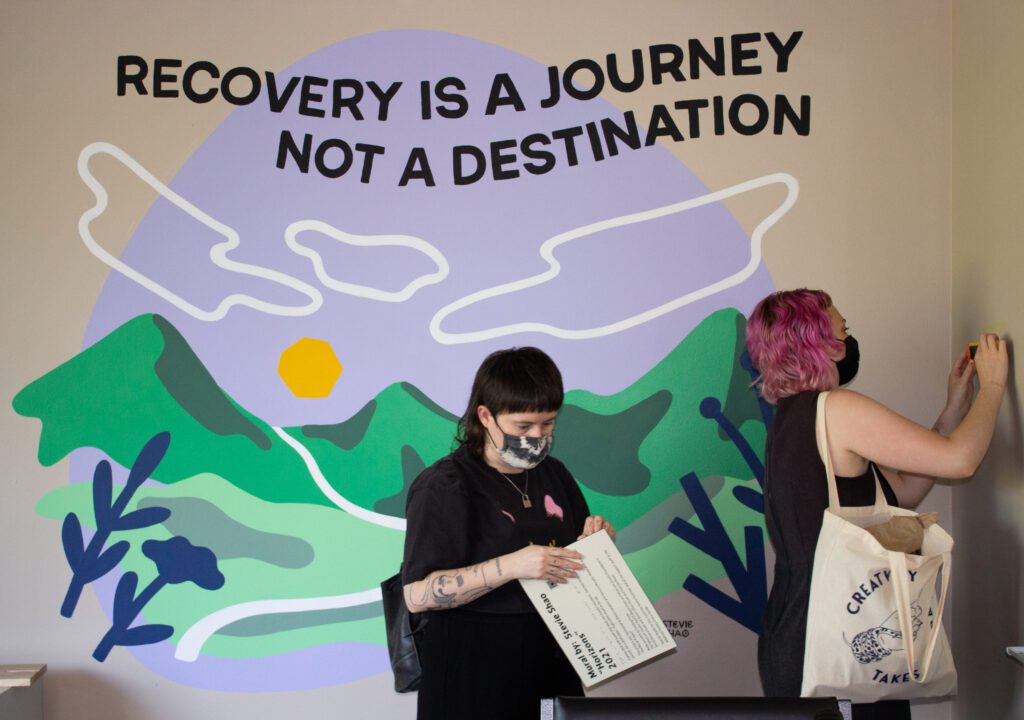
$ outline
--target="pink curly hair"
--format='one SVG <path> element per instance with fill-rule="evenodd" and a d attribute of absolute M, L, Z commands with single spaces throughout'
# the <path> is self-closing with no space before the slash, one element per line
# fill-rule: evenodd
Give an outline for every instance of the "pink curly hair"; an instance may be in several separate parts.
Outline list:
<path fill-rule="evenodd" d="M 808 390 L 821 391 L 833 389 L 838 386 L 838 373 L 834 361 L 844 354 L 844 342 L 834 338 L 831 319 L 828 310 L 832 303 L 831 297 L 822 290 L 799 289 L 774 293 L 759 301 L 748 319 L 746 329 L 746 346 L 753 365 L 761 375 L 756 382 L 764 399 L 772 404 L 783 398 Z"/>

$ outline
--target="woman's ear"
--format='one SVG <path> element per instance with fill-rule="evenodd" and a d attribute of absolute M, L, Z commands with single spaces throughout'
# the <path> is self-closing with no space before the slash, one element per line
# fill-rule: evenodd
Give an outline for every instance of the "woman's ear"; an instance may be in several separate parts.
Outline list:
<path fill-rule="evenodd" d="M 487 407 L 479 404 L 476 410 L 478 419 L 483 426 L 485 428 L 489 430 L 493 421 L 493 416 Z"/>

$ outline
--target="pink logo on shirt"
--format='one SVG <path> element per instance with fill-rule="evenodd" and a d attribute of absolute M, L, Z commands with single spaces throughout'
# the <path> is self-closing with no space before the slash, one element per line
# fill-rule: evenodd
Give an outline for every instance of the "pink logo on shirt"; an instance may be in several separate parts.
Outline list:
<path fill-rule="evenodd" d="M 504 510 L 501 510 L 502 514 L 506 515 L 514 524 L 516 521 L 513 515 L 512 515 L 508 512 Z"/>
<path fill-rule="evenodd" d="M 545 495 L 544 502 L 547 517 L 556 517 L 560 520 L 564 520 L 564 515 L 563 511 L 555 502 L 550 495 Z"/>

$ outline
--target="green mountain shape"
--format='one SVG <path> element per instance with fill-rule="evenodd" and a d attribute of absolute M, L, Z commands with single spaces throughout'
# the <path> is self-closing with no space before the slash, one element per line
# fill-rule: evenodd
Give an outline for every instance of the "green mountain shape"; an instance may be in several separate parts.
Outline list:
<path fill-rule="evenodd" d="M 456 418 L 431 402 L 416 388 L 407 383 L 394 383 L 380 392 L 372 402 L 375 409 L 368 419 L 362 410 L 347 423 L 357 419 L 366 424 L 357 443 L 348 447 L 343 442 L 353 434 L 342 425 L 312 425 L 285 430 L 310 451 L 328 482 L 347 499 L 364 508 L 403 517 L 405 508 L 404 494 L 412 480 L 403 469 L 410 447 L 420 459 L 423 466 L 429 465 L 450 453 L 456 426 Z M 401 503 L 386 503 L 386 499 L 400 495 Z"/>
<path fill-rule="evenodd" d="M 79 447 L 95 446 L 123 466 L 129 466 L 139 448 L 158 431 L 171 431 L 171 447 L 153 478 L 169 485 L 206 472 L 224 478 L 248 494 L 272 502 L 333 506 L 297 453 L 266 422 L 246 411 L 221 390 L 179 332 L 161 316 L 145 315 L 135 318 L 23 389 L 13 400 L 17 413 L 42 419 L 39 460 L 49 466 Z M 751 478 L 751 473 L 734 444 L 723 436 L 717 423 L 700 415 L 700 403 L 707 397 L 718 398 L 754 448 L 763 448 L 764 427 L 748 377 L 736 358 L 742 349 L 743 316 L 733 308 L 712 313 L 646 374 L 619 392 L 604 397 L 584 390 L 570 390 L 556 429 L 555 453 L 576 477 L 592 509 L 623 529 L 678 492 L 681 476 Z M 420 470 L 450 452 L 457 419 L 407 382 L 389 385 L 351 418 L 341 423 L 282 429 L 309 451 L 328 484 L 346 499 L 368 510 L 402 516 L 407 489 Z"/>
<path fill-rule="evenodd" d="M 555 452 L 579 481 L 592 511 L 606 516 L 622 529 L 680 490 L 679 479 L 692 471 L 699 477 L 720 476 L 752 478 L 752 472 L 733 443 L 721 435 L 718 423 L 699 414 L 702 400 L 711 396 L 723 402 L 725 414 L 741 426 L 749 443 L 759 452 L 763 450 L 764 434 L 754 391 L 749 387 L 751 380 L 738 361 L 743 330 L 742 316 L 736 309 L 723 309 L 707 317 L 659 363 L 628 387 L 605 397 L 582 390 L 569 391 L 556 431 Z M 748 397 L 737 396 L 734 389 L 740 383 L 745 381 Z M 755 415 L 757 422 L 745 420 Z"/>
<path fill-rule="evenodd" d="M 177 637 L 198 618 L 236 603 L 284 597 L 312 597 L 364 590 L 379 582 L 381 569 L 399 566 L 404 534 L 338 511 L 315 483 L 302 459 L 262 420 L 246 411 L 222 391 L 176 329 L 158 315 L 141 315 L 24 388 L 13 400 L 16 412 L 42 420 L 39 461 L 50 466 L 78 447 L 96 447 L 127 468 L 144 442 L 162 429 L 172 432 L 171 447 L 153 477 L 166 485 L 146 484 L 132 501 L 143 506 L 163 504 L 175 513 L 165 525 L 119 534 L 134 547 L 119 568 L 139 572 L 142 585 L 153 575 L 152 564 L 137 551 L 143 540 L 179 534 L 214 550 L 229 581 L 219 592 L 206 592 L 186 584 L 167 591 L 146 607 L 147 621 L 174 625 Z M 742 506 L 731 494 L 736 485 L 757 488 L 738 450 L 698 408 L 705 397 L 716 397 L 752 447 L 762 450 L 766 431 L 748 377 L 737 361 L 742 348 L 743 316 L 731 309 L 710 315 L 649 372 L 619 392 L 603 396 L 576 389 L 568 393 L 556 430 L 555 453 L 577 478 L 593 512 L 608 517 L 622 533 L 625 558 L 652 601 L 678 590 L 689 573 L 711 582 L 725 576 L 721 564 L 666 531 L 673 514 L 692 520 L 692 507 L 682 498 L 679 477 L 695 471 L 742 556 L 744 526 L 763 526 L 763 516 Z M 349 501 L 369 510 L 401 517 L 406 491 L 421 469 L 450 452 L 457 419 L 412 385 L 398 382 L 386 388 L 345 422 L 282 429 L 309 451 L 328 483 Z M 202 652 L 232 657 L 262 656 L 330 642 L 385 642 L 378 605 L 243 618 L 221 630 L 206 643 Z M 39 513 L 60 520 L 71 509 L 84 521 L 91 517 L 91 483 L 79 483 L 50 493 L 39 503 Z"/>
<path fill-rule="evenodd" d="M 157 432 L 170 431 L 171 447 L 152 478 L 168 484 L 206 472 L 222 477 L 250 494 L 268 501 L 334 505 L 313 481 L 301 458 L 264 421 L 245 410 L 222 391 L 179 332 L 164 317 L 142 314 L 24 388 L 12 401 L 17 413 L 43 421 L 38 454 L 40 463 L 48 467 L 80 447 L 97 447 L 125 468 L 130 466 L 140 448 Z M 375 500 L 402 492 L 401 455 L 387 437 L 402 434 L 404 443 L 432 461 L 449 451 L 454 425 L 449 416 L 407 383 L 396 383 L 383 390 L 373 402 L 372 420 L 350 452 L 327 440 L 304 438 L 300 429 L 285 430 L 322 456 L 325 476 L 370 510 Z"/>

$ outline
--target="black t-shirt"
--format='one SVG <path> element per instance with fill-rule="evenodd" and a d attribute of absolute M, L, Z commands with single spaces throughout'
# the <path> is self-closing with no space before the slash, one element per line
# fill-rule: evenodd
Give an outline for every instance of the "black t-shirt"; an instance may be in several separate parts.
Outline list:
<path fill-rule="evenodd" d="M 518 550 L 530 544 L 565 546 L 576 541 L 589 514 L 588 506 L 577 484 L 563 464 L 550 456 L 528 473 L 528 493 L 533 507 L 524 509 L 521 493 L 501 474 L 465 449 L 459 449 L 423 471 L 413 483 L 408 493 L 406 510 L 407 526 L 402 576 L 404 585 L 420 580 L 435 570 L 463 568 Z M 513 580 L 465 606 L 472 611 L 504 614 L 533 612 L 534 608 L 517 582 Z M 527 479 L 527 472 L 508 476 L 522 490 Z"/>

